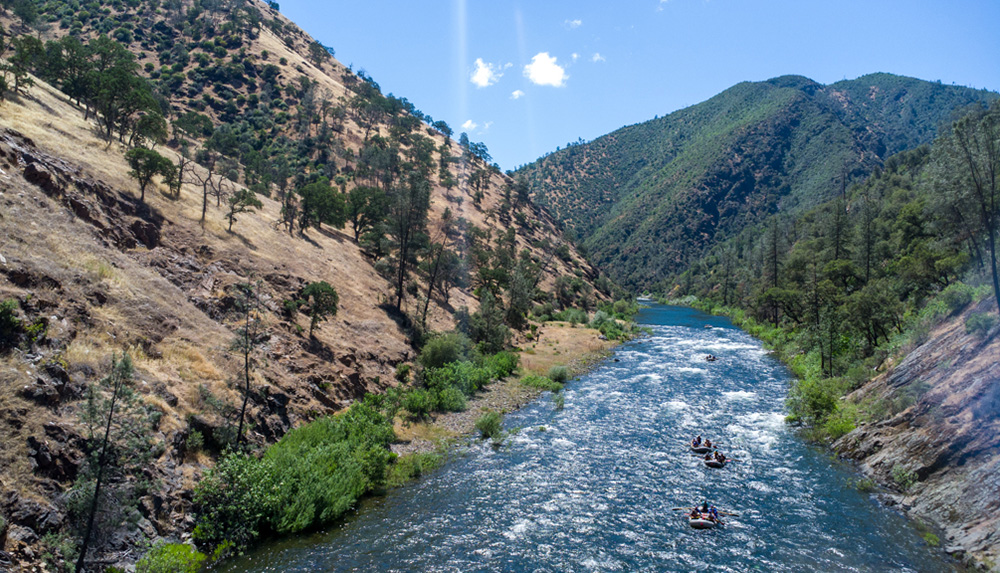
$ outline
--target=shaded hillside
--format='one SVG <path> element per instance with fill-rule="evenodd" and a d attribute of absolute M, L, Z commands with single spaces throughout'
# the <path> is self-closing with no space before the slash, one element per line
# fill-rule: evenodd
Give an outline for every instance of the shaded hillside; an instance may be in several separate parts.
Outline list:
<path fill-rule="evenodd" d="M 624 128 L 592 141 L 557 151 L 522 169 L 537 201 L 575 229 L 597 265 L 633 288 L 650 288 L 698 258 L 710 246 L 779 211 L 790 212 L 810 207 L 837 194 L 847 182 L 866 176 L 889 155 L 932 139 L 940 122 L 950 121 L 958 108 L 995 99 L 997 94 L 885 74 L 875 74 L 826 86 L 798 76 L 785 76 L 762 82 L 740 84 L 704 102 L 661 118 Z"/>

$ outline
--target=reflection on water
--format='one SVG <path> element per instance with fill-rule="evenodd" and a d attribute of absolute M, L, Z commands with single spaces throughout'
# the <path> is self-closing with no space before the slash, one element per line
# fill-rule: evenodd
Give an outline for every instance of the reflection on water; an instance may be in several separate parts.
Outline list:
<path fill-rule="evenodd" d="M 782 421 L 788 374 L 757 342 L 722 319 L 681 308 L 659 306 L 643 311 L 638 320 L 652 327 L 654 336 L 622 346 L 600 369 L 566 386 L 565 408 L 558 412 L 547 397 L 506 418 L 507 429 L 521 428 L 499 452 L 476 441 L 468 453 L 422 481 L 364 502 L 358 512 L 329 531 L 272 544 L 228 565 L 224 571 L 704 571 L 949 571 L 955 568 L 925 547 L 917 533 L 899 516 L 885 511 L 849 486 L 851 474 L 824 452 L 797 441 Z M 717 530 L 692 530 L 672 508 L 707 501 L 739 514 Z M 686 442 L 699 433 L 718 442 L 728 456 L 739 459 L 720 470 L 709 469 L 687 451 Z M 703 359 L 708 353 L 720 358 L 711 364 Z"/>

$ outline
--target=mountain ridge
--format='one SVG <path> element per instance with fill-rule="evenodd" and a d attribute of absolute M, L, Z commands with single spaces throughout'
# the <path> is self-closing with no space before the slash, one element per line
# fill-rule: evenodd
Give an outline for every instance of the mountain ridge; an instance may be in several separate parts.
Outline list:
<path fill-rule="evenodd" d="M 938 124 L 951 118 L 955 108 L 993 100 L 998 94 L 881 73 L 825 86 L 802 76 L 781 76 L 760 82 L 741 82 L 706 101 L 650 121 L 625 127 L 586 143 L 566 147 L 518 170 L 527 177 L 537 201 L 574 229 L 596 264 L 634 288 L 654 288 L 663 277 L 673 275 L 704 252 L 719 232 L 726 237 L 777 212 L 809 207 L 840 192 L 841 187 L 870 173 L 889 155 L 932 139 Z M 917 113 L 927 108 L 934 113 Z"/>

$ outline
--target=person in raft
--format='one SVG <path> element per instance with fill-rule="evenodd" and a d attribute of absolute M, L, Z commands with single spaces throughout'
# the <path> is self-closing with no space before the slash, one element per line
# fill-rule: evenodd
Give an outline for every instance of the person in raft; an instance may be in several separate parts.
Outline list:
<path fill-rule="evenodd" d="M 710 448 L 712 448 L 712 442 L 708 439 L 706 438 L 704 441 L 704 446 Z"/>
<path fill-rule="evenodd" d="M 713 459 L 713 454 L 711 453 L 706 453 L 704 457 L 705 462 L 706 461 L 709 461 Z"/>
<path fill-rule="evenodd" d="M 719 451 L 717 449 L 714 454 L 714 458 L 718 461 L 724 463 L 726 460 L 726 456 Z"/>
<path fill-rule="evenodd" d="M 699 447 L 701 443 L 702 439 L 700 435 L 699 435 L 694 439 L 692 440 L 691 445 L 693 447 Z"/>

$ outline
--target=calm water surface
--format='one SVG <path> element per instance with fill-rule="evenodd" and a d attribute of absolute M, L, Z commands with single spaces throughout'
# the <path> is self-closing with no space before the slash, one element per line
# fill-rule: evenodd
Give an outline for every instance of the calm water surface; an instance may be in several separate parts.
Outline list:
<path fill-rule="evenodd" d="M 724 320 L 683 308 L 658 306 L 643 311 L 637 320 L 653 328 L 653 336 L 624 345 L 596 371 L 566 385 L 565 408 L 557 412 L 548 396 L 505 419 L 506 429 L 521 428 L 500 451 L 474 442 L 467 453 L 419 482 L 363 503 L 355 514 L 328 531 L 271 544 L 224 568 L 226 572 L 401 571 L 781 571 L 798 572 L 875 571 L 955 571 L 954 566 L 927 548 L 916 531 L 895 513 L 882 511 L 873 500 L 851 487 L 852 473 L 821 450 L 798 441 L 782 421 L 789 373 L 753 339 Z M 739 513 L 718 530 L 692 531 L 673 508 L 705 501 Z M 720 470 L 708 469 L 686 449 L 686 442 L 699 433 L 721 443 L 726 454 L 740 460 Z M 709 352 L 720 358 L 712 364 L 703 359 Z"/>

